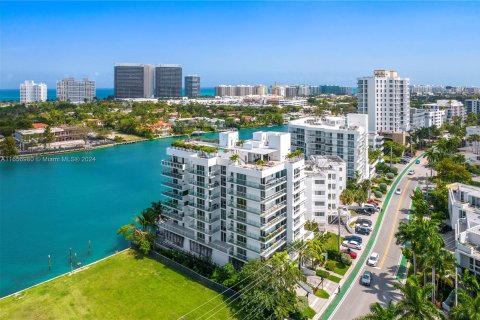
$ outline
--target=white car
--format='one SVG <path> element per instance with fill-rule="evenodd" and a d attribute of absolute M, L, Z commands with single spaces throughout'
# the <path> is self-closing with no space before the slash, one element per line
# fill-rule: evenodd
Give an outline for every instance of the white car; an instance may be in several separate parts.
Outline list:
<path fill-rule="evenodd" d="M 379 254 L 374 252 L 373 252 L 367 261 L 367 265 L 375 267 L 377 264 L 379 260 Z"/>
<path fill-rule="evenodd" d="M 360 244 L 356 241 L 352 240 L 348 241 L 349 240 L 344 240 L 346 241 L 343 241 L 342 245 L 346 247 L 358 250 L 361 250 L 362 248 L 362 244 Z"/>
<path fill-rule="evenodd" d="M 415 173 L 415 171 L 414 170 L 410 170 L 408 173 L 408 175 L 414 175 Z"/>
<path fill-rule="evenodd" d="M 401 193 L 401 188 L 397 188 L 395 192 L 395 194 L 400 195 Z"/>
<path fill-rule="evenodd" d="M 366 223 L 359 223 L 355 225 L 361 227 L 362 227 L 367 229 L 371 231 L 373 230 L 372 226 Z"/>

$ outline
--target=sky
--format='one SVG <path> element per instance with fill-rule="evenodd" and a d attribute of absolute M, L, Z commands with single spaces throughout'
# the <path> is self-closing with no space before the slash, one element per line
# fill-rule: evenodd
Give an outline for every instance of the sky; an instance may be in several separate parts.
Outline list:
<path fill-rule="evenodd" d="M 113 67 L 115 63 L 130 62 L 158 64 L 163 63 L 175 63 L 183 65 L 183 74 L 199 74 L 204 88 L 222 84 L 284 84 L 333 84 L 355 86 L 357 77 L 372 75 L 373 69 L 389 69 L 398 71 L 400 76 L 409 77 L 414 84 L 435 84 L 480 86 L 480 2 L 405 2 L 387 1 L 365 2 L 334 1 L 318 2 L 245 2 L 198 1 L 170 2 L 87 1 L 79 2 L 56 1 L 52 2 L 6 2 L 2 0 L 0 4 L 0 89 L 16 88 L 25 80 L 42 81 L 54 89 L 55 81 L 67 76 L 80 78 L 87 77 L 97 81 L 97 88 L 113 88 Z"/>

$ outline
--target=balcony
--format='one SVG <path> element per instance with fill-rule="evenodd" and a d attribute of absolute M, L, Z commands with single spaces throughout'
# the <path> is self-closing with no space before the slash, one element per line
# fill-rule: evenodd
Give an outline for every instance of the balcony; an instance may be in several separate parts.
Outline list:
<path fill-rule="evenodd" d="M 265 199 L 263 201 L 266 203 L 270 201 L 274 200 L 281 196 L 286 195 L 286 188 L 282 189 L 281 190 L 270 195 L 265 197 Z"/>
<path fill-rule="evenodd" d="M 234 190 L 236 189 L 230 188 L 226 191 L 229 195 L 233 195 L 237 197 L 243 198 L 254 201 L 259 202 L 261 201 L 261 197 L 257 196 L 243 192 L 238 191 Z"/>
<path fill-rule="evenodd" d="M 259 234 L 255 234 L 250 232 L 238 229 L 231 225 L 227 228 L 227 229 L 232 232 L 236 233 L 240 235 L 245 236 L 256 241 L 259 241 L 260 236 Z"/>
<path fill-rule="evenodd" d="M 194 169 L 189 169 L 188 172 L 192 174 L 201 176 L 205 177 L 209 177 L 212 178 L 220 174 L 220 172 L 219 170 L 215 171 L 198 170 Z"/>
<path fill-rule="evenodd" d="M 173 189 L 179 190 L 183 190 L 184 185 L 179 183 L 173 183 L 169 181 L 162 181 L 161 183 L 164 185 Z"/>
<path fill-rule="evenodd" d="M 183 200 L 183 196 L 182 195 L 173 193 L 174 192 L 166 191 L 168 192 L 163 192 L 163 196 L 164 195 L 167 197 L 182 201 Z"/>
<path fill-rule="evenodd" d="M 183 204 L 175 203 L 173 201 L 170 201 L 162 203 L 162 205 L 168 208 L 174 209 L 178 210 L 183 211 L 184 207 L 184 205 Z"/>
<path fill-rule="evenodd" d="M 233 258 L 239 259 L 245 262 L 247 262 L 247 258 L 246 255 L 242 255 L 242 254 L 230 252 L 230 256 L 235 257 Z"/>
<path fill-rule="evenodd" d="M 219 198 L 220 197 L 220 193 L 212 194 L 214 195 L 204 194 L 198 193 L 190 191 L 189 194 L 190 195 L 197 198 L 203 199 L 208 201 L 212 201 Z"/>
<path fill-rule="evenodd" d="M 189 227 L 203 233 L 210 235 L 212 235 L 219 231 L 220 231 L 220 226 L 212 228 L 211 229 L 196 225 L 197 224 L 193 223 L 189 225 Z"/>
<path fill-rule="evenodd" d="M 219 186 L 219 182 L 216 181 L 212 183 L 205 183 L 199 182 L 193 179 L 189 180 L 189 182 L 193 185 L 204 188 L 208 189 L 212 189 Z"/>
<path fill-rule="evenodd" d="M 198 213 L 192 212 L 188 214 L 188 216 L 196 220 L 198 220 L 207 223 L 212 223 L 220 220 L 220 218 L 218 215 L 213 217 L 203 216 L 196 214 Z"/>
<path fill-rule="evenodd" d="M 195 237 L 194 232 L 191 230 L 174 223 L 170 221 L 158 224 L 158 227 L 166 230 L 170 231 L 179 235 L 185 236 L 192 239 Z"/>
<path fill-rule="evenodd" d="M 256 253 L 260 253 L 260 249 L 243 242 L 238 241 L 233 238 L 230 237 L 228 241 L 230 243 L 245 249 L 252 251 Z"/>
<path fill-rule="evenodd" d="M 162 216 L 163 215 L 176 220 L 183 220 L 184 216 L 183 212 L 178 213 L 174 213 L 176 212 L 172 210 L 163 210 L 162 212 Z"/>
<path fill-rule="evenodd" d="M 271 220 L 267 221 L 261 228 L 263 230 L 267 229 L 273 225 L 274 225 L 286 219 L 287 213 L 286 215 L 286 212 L 282 214 L 277 216 Z"/>
<path fill-rule="evenodd" d="M 245 180 L 236 179 L 232 177 L 228 177 L 227 181 L 230 182 L 237 184 L 254 188 L 262 190 L 266 190 L 284 182 L 287 180 L 286 176 L 278 178 L 276 178 L 272 179 L 264 184 L 261 184 L 257 182 L 253 182 Z"/>
<path fill-rule="evenodd" d="M 189 206 L 193 208 L 195 208 L 206 211 L 213 211 L 219 208 L 219 206 L 218 204 L 208 205 L 204 205 L 196 203 L 189 203 Z"/>
<path fill-rule="evenodd" d="M 286 226 L 284 225 L 283 225 L 269 234 L 265 236 L 260 237 L 260 241 L 264 242 L 268 242 L 270 240 L 274 238 L 286 230 Z"/>
<path fill-rule="evenodd" d="M 237 216 L 233 214 L 229 214 L 231 215 L 228 215 L 228 218 L 232 220 L 247 224 L 248 225 L 255 227 L 261 227 L 261 226 L 260 222 L 252 220 Z"/>
<path fill-rule="evenodd" d="M 286 243 L 286 237 L 285 237 L 281 239 L 280 239 L 275 242 L 271 243 L 270 245 L 263 249 L 262 248 L 261 256 L 267 258 L 277 250 L 283 245 Z"/>
<path fill-rule="evenodd" d="M 263 217 L 267 216 L 272 213 L 280 209 L 282 209 L 287 206 L 286 205 L 286 203 L 288 202 L 284 201 L 283 202 L 276 204 L 262 212 L 260 216 Z"/>
<path fill-rule="evenodd" d="M 261 213 L 260 212 L 260 209 L 258 208 L 251 207 L 243 205 L 241 205 L 231 200 L 228 202 L 228 206 L 236 208 L 236 209 L 252 213 L 257 214 Z"/>
<path fill-rule="evenodd" d="M 166 160 L 162 160 L 161 163 L 164 167 L 165 166 L 178 169 L 181 170 L 185 170 L 186 164 L 182 163 L 179 163 L 171 161 Z"/>
<path fill-rule="evenodd" d="M 175 173 L 170 170 L 164 170 L 163 172 L 162 170 L 162 175 L 173 178 L 181 180 L 183 179 L 183 174 Z"/>

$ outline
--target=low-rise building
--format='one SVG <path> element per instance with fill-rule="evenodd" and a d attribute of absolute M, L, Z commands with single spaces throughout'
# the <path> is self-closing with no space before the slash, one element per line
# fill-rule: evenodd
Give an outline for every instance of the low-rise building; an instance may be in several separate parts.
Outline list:
<path fill-rule="evenodd" d="M 157 121 L 156 123 L 148 125 L 148 127 L 151 132 L 160 136 L 167 136 L 171 134 L 172 132 L 172 124 L 168 122 L 161 121 Z"/>
<path fill-rule="evenodd" d="M 285 249 L 289 242 L 302 239 L 306 236 L 304 228 L 305 221 L 304 158 L 290 156 L 290 134 L 282 132 L 255 132 L 252 139 L 240 143 L 238 131 L 220 132 L 218 143 L 192 140 L 177 143 L 166 150 L 171 159 L 162 161 L 162 165 L 166 168 L 162 174 L 169 180 L 162 182 L 170 189 L 163 195 L 170 200 L 164 203 L 164 215 L 170 219 L 159 224 L 160 235 L 158 241 L 158 245 L 188 252 L 209 259 L 220 266 L 230 262 L 236 265 L 240 265 L 251 259 L 271 257 L 276 251 Z"/>
<path fill-rule="evenodd" d="M 45 140 L 45 135 L 46 127 L 42 127 L 31 129 L 19 130 L 15 130 L 14 137 L 19 148 L 23 151 L 33 151 L 37 149 L 43 149 L 44 145 L 48 149 L 68 148 L 77 147 L 81 147 L 85 145 L 85 138 L 90 130 L 86 127 L 70 126 L 62 126 L 58 127 L 50 127 L 51 139 Z"/>
<path fill-rule="evenodd" d="M 346 164 L 339 156 L 310 156 L 309 160 L 305 160 L 305 182 L 306 206 L 306 219 L 315 221 L 320 226 L 324 226 L 332 221 L 332 218 L 337 217 L 338 211 L 340 194 L 346 187 L 347 176 L 346 175 Z"/>
<path fill-rule="evenodd" d="M 436 105 L 438 105 L 440 109 L 444 109 L 445 111 L 445 121 L 452 123 L 455 117 L 456 117 L 460 118 L 462 122 L 466 119 L 466 114 L 464 105 L 460 102 L 456 100 L 437 100 Z"/>
<path fill-rule="evenodd" d="M 423 128 L 428 128 L 434 126 L 438 127 L 438 128 L 442 126 L 446 117 L 446 110 L 442 110 L 437 104 L 431 103 L 433 104 L 425 104 L 420 108 L 410 108 L 410 114 L 411 130 L 415 130 Z"/>
<path fill-rule="evenodd" d="M 480 278 L 480 188 L 459 183 L 448 185 L 449 191 L 449 202 L 450 224 L 455 231 L 456 239 L 455 255 L 457 262 L 460 266 L 469 270 L 476 276 Z"/>

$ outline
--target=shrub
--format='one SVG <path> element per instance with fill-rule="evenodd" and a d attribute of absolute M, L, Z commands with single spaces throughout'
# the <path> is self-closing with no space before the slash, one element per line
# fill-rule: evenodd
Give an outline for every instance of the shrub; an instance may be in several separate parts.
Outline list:
<path fill-rule="evenodd" d="M 338 254 L 339 254 L 337 249 L 336 248 L 334 249 L 327 249 L 327 255 L 329 259 L 334 259 L 334 260 L 338 258 Z"/>
<path fill-rule="evenodd" d="M 386 178 L 390 180 L 394 179 L 395 175 L 392 173 L 390 172 L 386 174 Z"/>
<path fill-rule="evenodd" d="M 342 253 L 340 257 L 341 262 L 346 265 L 351 265 L 352 261 L 352 259 L 348 254 L 344 253 Z"/>
<path fill-rule="evenodd" d="M 324 299 L 328 299 L 330 295 L 329 296 L 328 292 L 323 289 L 317 289 L 315 292 L 315 294 L 316 296 Z"/>
<path fill-rule="evenodd" d="M 329 278 L 327 277 L 331 274 L 327 271 L 323 270 L 316 270 L 316 275 L 323 278 Z"/>
<path fill-rule="evenodd" d="M 374 194 L 375 197 L 380 199 L 381 197 L 382 199 L 382 195 L 383 196 L 381 192 L 377 191 L 375 191 Z"/>
<path fill-rule="evenodd" d="M 379 187 L 381 191 L 386 191 L 387 189 L 387 184 L 385 183 L 381 183 L 380 182 Z"/>
<path fill-rule="evenodd" d="M 336 267 L 336 261 L 330 260 L 328 261 L 327 262 L 325 268 L 330 271 L 334 271 Z"/>

